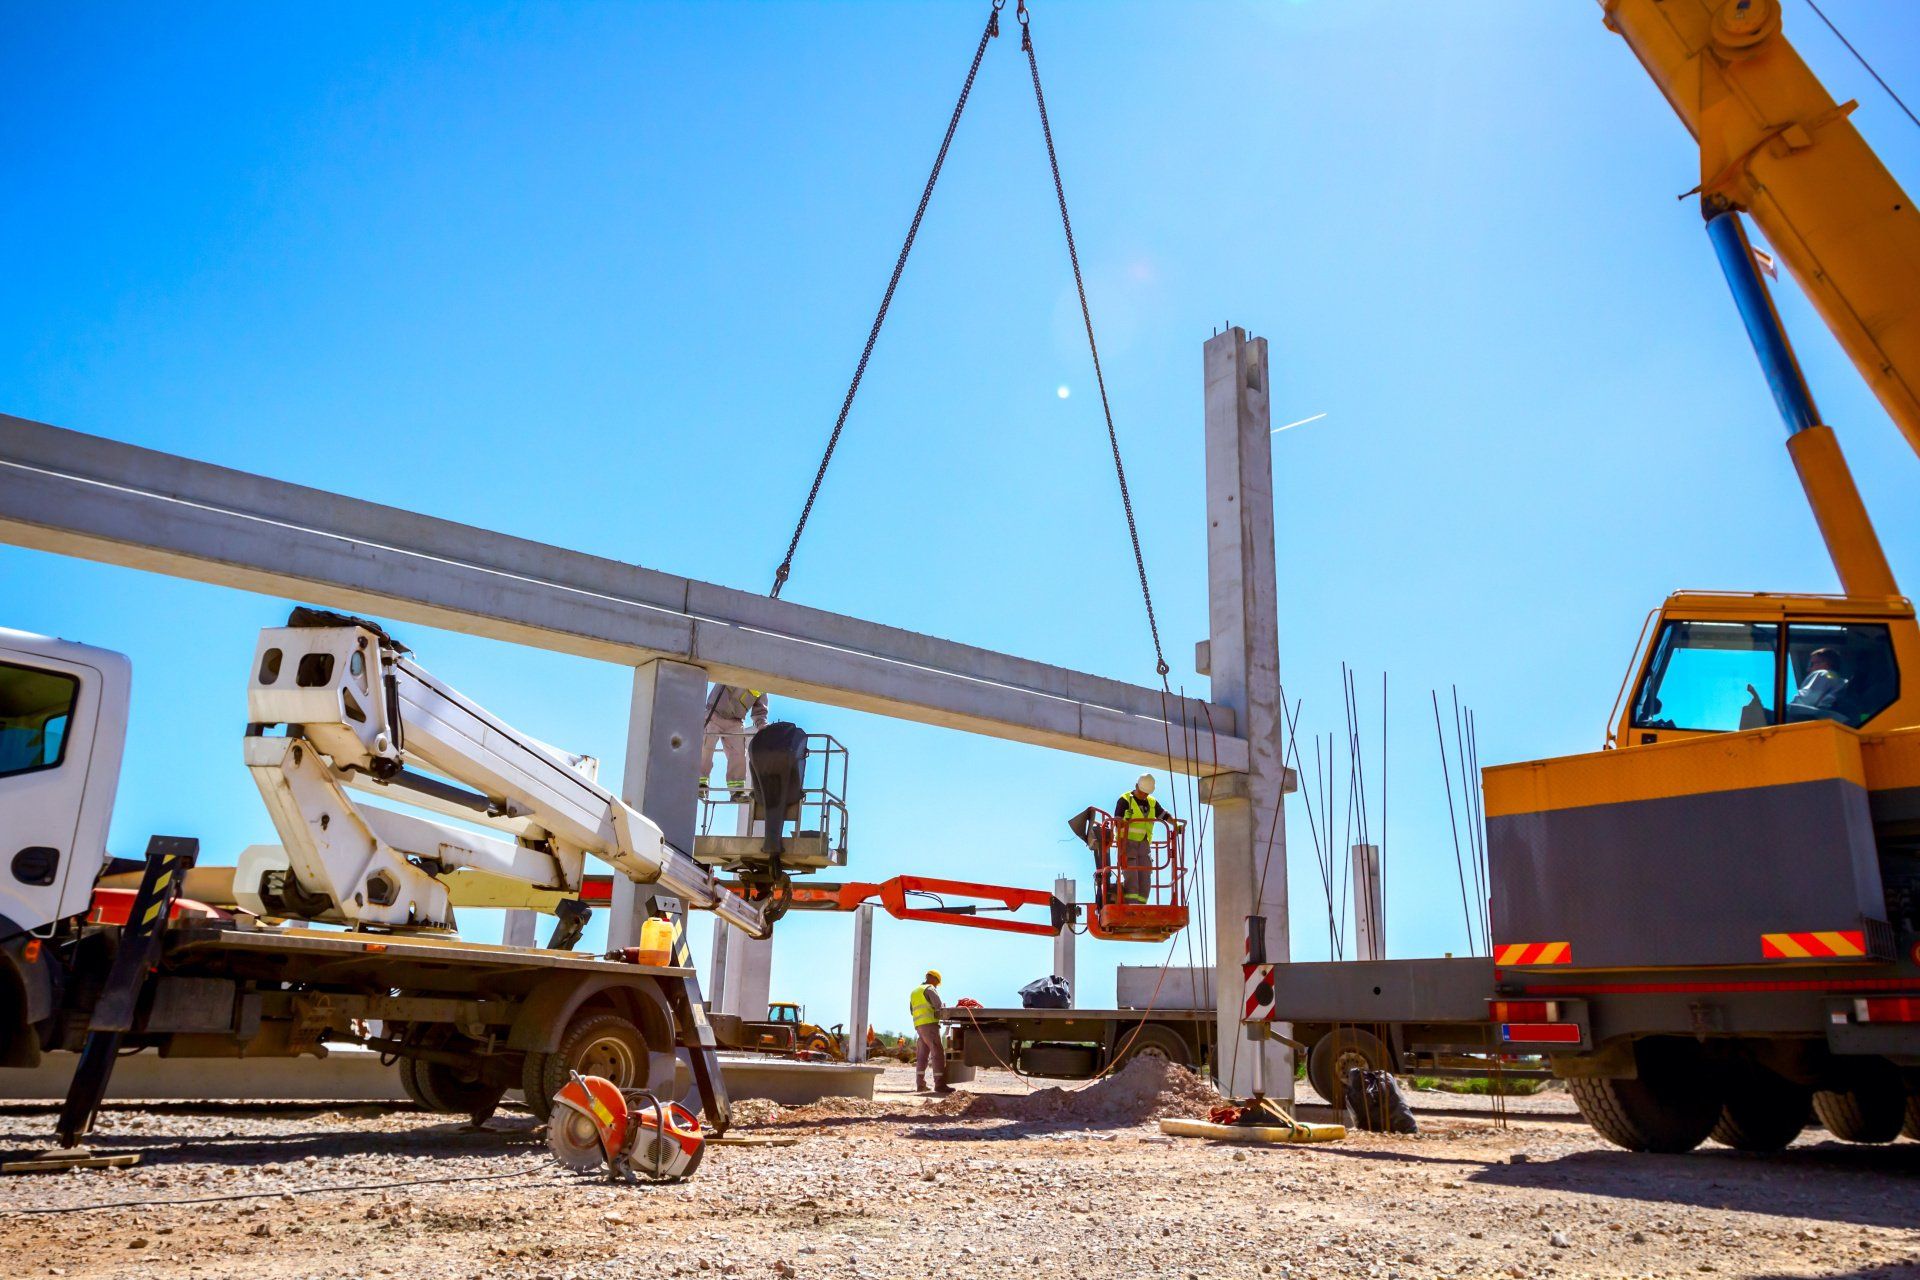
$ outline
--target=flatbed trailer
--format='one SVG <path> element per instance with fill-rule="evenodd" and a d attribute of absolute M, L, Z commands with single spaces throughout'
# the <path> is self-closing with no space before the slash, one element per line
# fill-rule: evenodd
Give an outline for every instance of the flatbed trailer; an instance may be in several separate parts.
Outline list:
<path fill-rule="evenodd" d="M 1203 1070 L 1211 1064 L 1214 1012 L 1188 1009 L 1050 1009 L 949 1007 L 940 1012 L 946 1035 L 950 1079 L 967 1079 L 973 1069 L 997 1067 L 1048 1078 L 1085 1079 L 1137 1056 L 1154 1056 L 1176 1064 Z"/>
<path fill-rule="evenodd" d="M 1309 1082 L 1322 1098 L 1340 1103 L 1345 1070 L 1355 1065 L 1407 1075 L 1544 1078 L 1551 1074 L 1533 1052 L 1516 1052 L 1500 1040 L 1500 1026 L 1490 1020 L 1488 999 L 1493 987 L 1492 962 L 1482 958 L 1277 965 L 1278 1004 L 1304 1059 Z M 1196 1070 L 1211 1068 L 1215 1039 L 1214 1010 L 1159 1006 L 1089 1009 L 951 1008 L 943 1011 L 951 1063 L 967 1068 L 1012 1066 L 1026 1074 L 1059 1078 L 1088 1078 L 1135 1053 L 1152 1053 Z M 1197 990 L 1191 971 L 1171 970 L 1172 981 L 1159 984 L 1171 1000 L 1190 1000 L 1173 992 Z"/>
<path fill-rule="evenodd" d="M 209 919 L 188 909 L 178 914 L 156 939 L 156 960 L 134 994 L 119 1050 L 151 1048 L 164 1057 L 324 1057 L 331 1042 L 362 1045 L 394 1058 L 403 1090 L 427 1110 L 483 1117 L 513 1088 L 541 1118 L 571 1069 L 605 1075 L 628 1087 L 675 1091 L 682 1050 L 692 1065 L 695 1089 L 712 1125 L 724 1129 L 730 1118 L 723 1086 L 709 1056 L 715 1045 L 692 970 L 551 949 L 505 947 L 446 937 L 258 926 L 248 920 Z M 17 939 L 7 945 L 21 977 L 0 1042 L 7 1065 L 32 1067 L 48 1051 L 84 1052 L 109 995 L 116 954 L 125 940 L 126 926 L 88 922 L 46 939 Z"/>

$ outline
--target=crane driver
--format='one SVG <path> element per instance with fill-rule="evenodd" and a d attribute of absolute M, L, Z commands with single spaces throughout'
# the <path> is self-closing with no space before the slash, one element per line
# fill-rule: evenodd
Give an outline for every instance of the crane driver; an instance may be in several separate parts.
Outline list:
<path fill-rule="evenodd" d="M 1835 701 L 1848 682 L 1841 669 L 1840 653 L 1832 647 L 1820 647 L 1808 656 L 1808 671 L 1788 705 L 1810 715 L 1838 718 L 1832 711 Z"/>

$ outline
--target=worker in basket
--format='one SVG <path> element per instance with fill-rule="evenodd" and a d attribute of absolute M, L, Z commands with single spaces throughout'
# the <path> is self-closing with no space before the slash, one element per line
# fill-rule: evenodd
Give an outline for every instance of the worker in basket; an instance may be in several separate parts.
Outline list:
<path fill-rule="evenodd" d="M 1162 819 L 1170 827 L 1175 821 L 1173 814 L 1153 798 L 1156 782 L 1152 774 L 1141 774 L 1133 788 L 1119 797 L 1113 809 L 1120 874 L 1121 902 L 1127 905 L 1146 905 L 1150 901 L 1155 860 L 1154 843 L 1161 835 L 1160 828 Z"/>
<path fill-rule="evenodd" d="M 910 994 L 910 1006 L 917 1042 L 915 1064 L 915 1092 L 926 1092 L 927 1068 L 932 1067 L 935 1094 L 945 1094 L 953 1092 L 946 1082 L 946 1056 L 941 1039 L 939 1019 L 943 1004 L 937 990 L 941 980 L 940 971 L 931 969 L 926 972 L 923 984 L 914 988 Z"/>
<path fill-rule="evenodd" d="M 766 727 L 770 715 L 765 692 L 729 685 L 714 685 L 707 700 L 699 784 L 699 791 L 703 796 L 709 788 L 709 776 L 716 747 L 724 751 L 728 788 L 734 800 L 743 799 L 746 794 L 748 762 L 746 720 L 751 716 L 755 731 Z"/>

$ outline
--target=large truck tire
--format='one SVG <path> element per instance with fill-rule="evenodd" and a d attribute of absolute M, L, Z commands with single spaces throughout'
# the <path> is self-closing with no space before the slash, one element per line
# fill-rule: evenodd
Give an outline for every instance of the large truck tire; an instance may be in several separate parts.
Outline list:
<path fill-rule="evenodd" d="M 1719 1143 L 1742 1151 L 1773 1152 L 1787 1148 L 1806 1126 L 1812 1090 L 1807 1086 L 1799 1085 L 1761 1067 L 1738 1069 L 1727 1078 L 1726 1097 L 1710 1136 Z"/>
<path fill-rule="evenodd" d="M 526 1106 L 542 1124 L 550 1117 L 552 1097 L 569 1081 L 571 1071 L 600 1076 L 625 1089 L 646 1087 L 650 1050 L 638 1026 L 622 1014 L 601 1010 L 576 1015 L 554 1053 L 528 1053 L 522 1069 L 522 1087 Z"/>
<path fill-rule="evenodd" d="M 410 1057 L 400 1057 L 396 1065 L 398 1080 L 403 1091 L 414 1104 L 424 1110 L 434 1110 L 418 1080 L 417 1071 L 420 1064 L 418 1060 Z"/>
<path fill-rule="evenodd" d="M 1120 1042 L 1124 1047 L 1116 1061 L 1116 1066 L 1123 1066 L 1139 1056 L 1157 1058 L 1176 1066 L 1191 1067 L 1193 1060 L 1191 1051 L 1185 1039 L 1172 1029 L 1160 1024 L 1149 1023 L 1138 1027 L 1136 1031 L 1120 1032 Z"/>
<path fill-rule="evenodd" d="M 420 1061 L 416 1063 L 414 1073 L 415 1085 L 426 1108 L 436 1113 L 466 1115 L 479 1124 L 494 1113 L 505 1093 L 504 1086 L 488 1084 L 482 1072 L 477 1069 L 470 1071 L 445 1063 Z"/>
<path fill-rule="evenodd" d="M 1885 1060 L 1871 1058 L 1848 1064 L 1842 1088 L 1817 1090 L 1813 1096 L 1814 1111 L 1820 1122 L 1836 1137 L 1849 1142 L 1876 1144 L 1890 1142 L 1899 1136 L 1908 1118 L 1908 1101 L 1904 1083 L 1898 1070 Z"/>
<path fill-rule="evenodd" d="M 1331 1106 L 1341 1109 L 1344 1105 L 1346 1072 L 1356 1067 L 1372 1070 L 1391 1070 L 1390 1052 L 1378 1036 L 1362 1028 L 1340 1027 L 1320 1038 L 1309 1051 L 1307 1065 L 1308 1081 L 1318 1095 Z"/>
<path fill-rule="evenodd" d="M 1627 1150 L 1660 1153 L 1681 1153 L 1692 1150 L 1708 1137 L 1722 1116 L 1724 1098 L 1721 1086 L 1694 1042 L 1655 1037 L 1635 1044 L 1639 1077 L 1573 1077 L 1568 1081 L 1573 1098 L 1587 1121 L 1603 1138 Z"/>

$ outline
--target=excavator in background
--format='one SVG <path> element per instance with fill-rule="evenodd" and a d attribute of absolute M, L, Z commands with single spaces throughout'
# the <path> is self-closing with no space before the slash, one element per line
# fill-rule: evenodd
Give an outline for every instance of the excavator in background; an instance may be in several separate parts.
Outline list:
<path fill-rule="evenodd" d="M 1778 0 L 1601 0 L 1607 26 L 1624 38 L 1699 143 L 1699 203 L 1709 239 L 1788 431 L 1788 451 L 1844 592 L 1840 595 L 1680 592 L 1649 615 L 1601 752 L 1484 769 L 1491 958 L 1266 966 L 1248 976 L 1257 1018 L 1325 1025 L 1317 1088 L 1336 1091 L 1347 1067 L 1387 1066 L 1421 1052 L 1479 1046 L 1493 1064 L 1510 1055 L 1544 1055 L 1601 1135 L 1630 1150 L 1687 1151 L 1709 1137 L 1738 1148 L 1769 1151 L 1791 1143 L 1811 1110 L 1836 1137 L 1868 1143 L 1920 1135 L 1920 635 L 1831 429 L 1820 416 L 1757 265 L 1741 219 L 1756 223 L 1911 445 L 1920 450 L 1920 215 L 1848 118 L 1857 104 L 1834 102 L 1785 37 Z"/>

